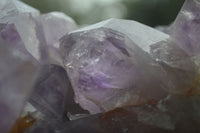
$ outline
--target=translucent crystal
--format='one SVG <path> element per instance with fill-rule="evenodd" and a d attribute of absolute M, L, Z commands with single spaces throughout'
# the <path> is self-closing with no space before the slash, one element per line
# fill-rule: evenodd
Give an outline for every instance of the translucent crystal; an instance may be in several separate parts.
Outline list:
<path fill-rule="evenodd" d="M 173 30 L 172 37 L 176 40 L 177 44 L 189 54 L 191 55 L 195 55 L 200 53 L 200 44 L 199 40 L 200 28 L 200 1 L 198 0 L 186 0 L 183 6 L 174 23 L 172 29 L 173 27 Z"/>
<path fill-rule="evenodd" d="M 140 104 L 144 102 L 155 101 L 163 98 L 167 93 L 163 90 L 168 90 L 170 82 L 166 82 L 166 71 L 152 58 L 150 49 L 152 44 L 159 42 L 163 40 L 167 40 L 169 36 L 142 24 L 132 21 L 115 19 L 111 19 L 92 26 L 73 32 L 68 37 L 68 35 L 62 38 L 62 45 L 63 55 L 65 55 L 65 63 L 73 88 L 75 92 L 76 100 L 83 108 L 88 110 L 92 113 L 96 113 L 104 111 L 107 111 L 116 107 L 133 104 Z"/>
<path fill-rule="evenodd" d="M 41 15 L 36 18 L 37 23 L 38 27 L 38 30 L 43 33 L 40 38 L 42 39 L 40 39 L 45 45 L 45 50 L 44 50 L 40 53 L 44 53 L 48 54 L 43 58 L 49 58 L 50 62 L 54 64 L 62 64 L 62 61 L 60 56 L 59 43 L 59 39 L 66 34 L 71 31 L 76 29 L 77 28 L 76 24 L 73 20 L 73 19 L 63 13 L 59 12 L 52 12 L 50 13 Z"/>
<path fill-rule="evenodd" d="M 39 14 L 39 10 L 36 9 L 18 0 L 1 0 L 0 3 L 0 10 L 1 10 L 0 14 L 0 18 L 3 19 L 5 18 L 3 17 L 11 16 L 9 17 L 25 13 L 37 14 Z"/>
<path fill-rule="evenodd" d="M 54 12 L 42 15 L 40 15 L 38 11 L 35 9 L 31 7 L 27 6 L 23 3 L 15 0 L 10 0 L 7 2 L 2 7 L 2 11 L 7 11 L 7 13 L 0 19 L 0 23 L 5 24 L 14 24 L 15 27 L 24 44 L 26 51 L 27 51 L 37 60 L 42 64 L 46 64 L 50 63 L 55 64 L 62 64 L 62 61 L 60 55 L 58 51 L 59 43 L 58 43 L 60 38 L 65 34 L 71 31 L 72 30 L 76 29 L 76 25 L 74 21 L 69 17 L 62 13 L 58 12 Z M 8 11 L 5 9 L 11 9 L 6 6 L 12 6 L 12 10 L 13 11 Z"/>
<path fill-rule="evenodd" d="M 37 72 L 38 67 L 34 65 L 31 58 L 18 50 L 8 47 L 6 43 L 0 39 L 0 74 L 1 72 L 0 81 L 0 118 L 1 116 L 0 124 L 0 128 L 2 133 L 4 133 L 8 132 L 19 116 L 22 110 L 26 100 L 27 100 L 30 94 Z"/>

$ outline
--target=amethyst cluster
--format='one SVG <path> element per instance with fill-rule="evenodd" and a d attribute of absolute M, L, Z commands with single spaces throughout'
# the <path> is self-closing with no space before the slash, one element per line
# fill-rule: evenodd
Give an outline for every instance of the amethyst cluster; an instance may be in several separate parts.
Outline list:
<path fill-rule="evenodd" d="M 162 31 L 156 29 L 131 20 L 113 19 L 106 20 L 90 26 L 79 29 L 73 19 L 60 12 L 54 12 L 42 14 L 36 9 L 16 0 L 0 0 L 0 70 L 1 74 L 0 79 L 0 133 L 9 133 L 14 125 L 16 125 L 17 120 L 25 115 L 31 116 L 35 119 L 35 123 L 31 126 L 26 128 L 25 133 L 118 133 L 200 133 L 200 115 L 200 42 L 200 0 L 186 0 L 181 10 L 173 24 L 168 27 L 159 27 Z M 21 133 L 23 132 L 12 130 L 12 133 Z"/>

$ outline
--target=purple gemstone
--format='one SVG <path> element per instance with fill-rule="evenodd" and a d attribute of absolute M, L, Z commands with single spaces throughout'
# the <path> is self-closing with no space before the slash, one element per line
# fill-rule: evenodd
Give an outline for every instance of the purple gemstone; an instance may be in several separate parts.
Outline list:
<path fill-rule="evenodd" d="M 167 92 L 163 90 L 169 90 L 168 82 L 166 84 L 166 73 L 162 66 L 155 61 L 150 54 L 151 45 L 162 40 L 167 40 L 169 36 L 151 28 L 133 21 L 113 19 L 111 19 L 83 29 L 73 32 L 68 36 L 63 37 L 61 41 L 62 45 L 61 49 L 65 58 L 65 65 L 73 87 L 75 92 L 76 102 L 80 104 L 83 108 L 88 110 L 92 113 L 95 113 L 107 111 L 117 107 L 133 104 L 140 104 L 146 101 L 158 100 L 166 96 Z"/>

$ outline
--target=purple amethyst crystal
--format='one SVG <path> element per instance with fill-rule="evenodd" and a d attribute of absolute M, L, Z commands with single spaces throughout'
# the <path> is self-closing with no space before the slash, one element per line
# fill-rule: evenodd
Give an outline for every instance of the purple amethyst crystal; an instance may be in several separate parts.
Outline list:
<path fill-rule="evenodd" d="M 24 44 L 25 49 L 40 63 L 43 64 L 49 64 L 49 63 L 62 65 L 62 61 L 60 55 L 58 51 L 59 45 L 59 39 L 65 34 L 71 31 L 72 30 L 76 29 L 76 25 L 74 21 L 69 17 L 62 13 L 58 12 L 54 12 L 42 15 L 39 14 L 39 11 L 20 2 L 15 0 L 10 0 L 4 4 L 3 3 L 2 10 L 5 11 L 0 13 L 1 16 L 0 23 L 5 24 L 14 24 L 15 27 Z M 6 8 L 10 9 L 9 11 L 5 10 Z M 11 6 L 12 8 L 7 8 Z"/>
<path fill-rule="evenodd" d="M 62 67 L 54 65 L 45 65 L 43 66 L 42 66 L 38 77 L 36 82 L 30 99 L 30 103 L 33 105 L 49 119 L 62 118 L 63 115 L 65 110 L 65 106 L 68 94 L 68 90 L 71 89 L 69 83 L 69 81 L 67 75 L 65 71 Z"/>
<path fill-rule="evenodd" d="M 44 34 L 46 44 L 54 47 L 58 49 L 59 47 L 59 40 L 62 36 L 71 31 L 76 29 L 77 27 L 73 19 L 68 16 L 67 17 L 64 13 L 58 12 L 50 12 L 52 13 L 44 14 L 43 14 L 38 17 L 37 18 L 38 22 L 41 24 Z"/>
<path fill-rule="evenodd" d="M 1 24 L 0 22 L 0 36 L 1 40 L 2 40 L 8 44 L 6 45 L 8 45 L 13 48 L 18 50 L 23 53 L 30 56 L 31 58 L 32 56 L 27 50 L 25 47 L 24 43 L 21 38 L 14 24 Z M 35 60 L 36 63 L 36 60 L 34 58 L 32 59 Z"/>
<path fill-rule="evenodd" d="M 165 82 L 172 82 L 172 84 L 168 84 L 169 88 L 169 92 L 177 94 L 184 94 L 188 92 L 189 93 L 194 93 L 198 87 L 197 83 L 198 83 L 197 79 L 198 79 L 197 71 L 197 67 L 195 63 L 193 61 L 191 57 L 173 41 L 169 39 L 169 40 L 162 41 L 158 43 L 151 45 L 151 54 L 154 59 L 164 68 L 167 73 L 166 74 L 167 76 Z"/>
<path fill-rule="evenodd" d="M 93 133 L 133 133 L 137 132 L 144 133 L 199 133 L 200 118 L 200 110 L 199 106 L 200 102 L 199 92 L 200 74 L 200 48 L 199 44 L 200 24 L 200 0 L 187 0 L 173 24 L 169 27 L 160 28 L 162 32 L 134 21 L 129 20 L 111 19 L 74 31 L 77 28 L 75 23 L 72 19 L 60 12 L 53 12 L 46 14 L 40 15 L 39 11 L 17 0 L 0 0 L 0 7 L 0 90 L 0 132 L 7 133 L 12 127 L 18 118 L 30 111 L 32 112 L 28 114 L 37 120 L 25 133 L 78 133 L 82 132 Z"/>
<path fill-rule="evenodd" d="M 8 132 L 19 116 L 22 110 L 26 100 L 27 100 L 30 94 L 37 72 L 37 66 L 33 64 L 32 60 L 33 59 L 28 56 L 24 54 L 18 50 L 10 47 L 4 41 L 0 39 L 0 64 L 1 62 L 0 69 L 1 74 L 0 79 L 0 128 L 2 133 L 4 133 Z"/>
<path fill-rule="evenodd" d="M 62 51 L 65 58 L 65 63 L 75 94 L 76 100 L 83 108 L 88 110 L 92 113 L 107 111 L 116 107 L 133 104 L 140 104 L 149 101 L 155 101 L 165 97 L 167 93 L 164 91 L 169 89 L 169 85 L 171 82 L 166 82 L 166 73 L 162 66 L 153 59 L 150 53 L 150 46 L 153 44 L 169 38 L 169 36 L 151 28 L 133 21 L 113 19 L 111 19 L 95 25 L 71 33 L 62 39 Z"/>
<path fill-rule="evenodd" d="M 199 40 L 200 28 L 200 1 L 198 0 L 186 0 L 183 6 L 174 23 L 172 28 L 172 38 L 174 38 L 179 46 L 189 54 L 191 55 L 195 55 L 200 53 L 200 44 Z"/>

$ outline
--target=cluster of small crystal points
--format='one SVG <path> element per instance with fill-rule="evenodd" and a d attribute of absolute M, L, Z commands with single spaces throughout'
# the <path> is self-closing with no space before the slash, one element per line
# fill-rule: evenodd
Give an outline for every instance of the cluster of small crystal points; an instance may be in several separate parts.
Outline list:
<path fill-rule="evenodd" d="M 159 27 L 158 30 L 131 20 L 111 19 L 80 29 L 77 28 L 76 24 L 71 18 L 60 12 L 54 12 L 42 14 L 36 9 L 16 0 L 0 0 L 0 7 L 0 106 L 0 133 L 200 133 L 200 126 L 200 47 L 200 0 L 186 0 L 181 10 L 173 24 L 169 27 Z"/>

